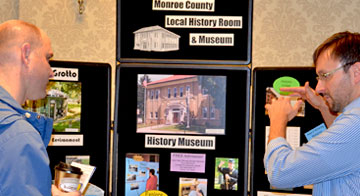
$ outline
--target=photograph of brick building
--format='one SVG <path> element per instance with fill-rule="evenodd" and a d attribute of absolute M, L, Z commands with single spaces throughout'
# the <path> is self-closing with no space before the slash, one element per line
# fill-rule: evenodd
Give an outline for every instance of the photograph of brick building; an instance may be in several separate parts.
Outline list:
<path fill-rule="evenodd" d="M 142 88 L 138 92 L 138 127 L 137 132 L 156 133 L 173 133 L 196 134 L 224 134 L 225 126 L 225 102 L 226 76 L 210 76 L 188 75 L 138 75 L 138 88 Z M 139 99 L 142 104 L 139 105 Z"/>

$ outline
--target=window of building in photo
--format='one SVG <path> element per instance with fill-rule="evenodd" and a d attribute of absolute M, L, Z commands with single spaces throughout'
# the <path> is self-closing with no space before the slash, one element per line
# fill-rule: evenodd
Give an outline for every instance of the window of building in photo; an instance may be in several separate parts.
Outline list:
<path fill-rule="evenodd" d="M 181 97 L 183 97 L 183 89 L 185 88 L 181 87 L 180 86 L 179 92 L 180 90 L 179 95 Z"/>
<path fill-rule="evenodd" d="M 161 91 L 157 90 L 155 92 L 155 99 L 158 99 L 159 97 L 159 92 Z"/>
<path fill-rule="evenodd" d="M 202 110 L 202 114 L 203 118 L 207 118 L 208 107 L 207 109 L 207 107 L 203 107 Z"/>
<path fill-rule="evenodd" d="M 215 107 L 211 107 L 210 110 L 210 117 L 211 119 L 215 119 Z"/>
<path fill-rule="evenodd" d="M 208 90 L 206 88 L 202 88 L 202 93 L 203 95 L 207 95 L 208 94 Z"/>

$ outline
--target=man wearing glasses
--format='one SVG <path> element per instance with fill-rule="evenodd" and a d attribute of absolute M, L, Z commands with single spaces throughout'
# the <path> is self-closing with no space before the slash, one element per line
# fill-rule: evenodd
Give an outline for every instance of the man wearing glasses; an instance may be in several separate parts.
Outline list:
<path fill-rule="evenodd" d="M 360 195 L 360 72 L 360 33 L 341 32 L 333 35 L 322 43 L 315 51 L 313 55 L 313 62 L 316 68 L 318 82 L 315 90 L 310 87 L 307 81 L 303 87 L 293 88 L 281 88 L 282 91 L 294 92 L 293 95 L 302 97 L 293 107 L 288 98 L 281 97 L 264 106 L 268 110 L 270 121 L 270 130 L 269 141 L 264 158 L 265 166 L 271 185 L 278 188 L 291 188 L 314 184 L 313 195 Z M 306 144 L 294 150 L 290 146 L 285 139 L 287 123 L 295 117 L 303 99 L 308 101 L 312 106 L 320 111 L 328 128 Z"/>

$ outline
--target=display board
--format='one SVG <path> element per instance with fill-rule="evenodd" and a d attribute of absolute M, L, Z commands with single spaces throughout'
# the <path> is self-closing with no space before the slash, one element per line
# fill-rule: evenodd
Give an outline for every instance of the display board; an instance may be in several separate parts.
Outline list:
<path fill-rule="evenodd" d="M 142 2 L 118 0 L 117 27 L 117 60 L 121 62 L 189 63 L 218 64 L 250 64 L 251 58 L 252 12 L 252 0 L 229 0 L 225 1 L 215 0 L 150 0 Z"/>
<path fill-rule="evenodd" d="M 198 67 L 186 68 L 182 65 L 174 67 L 159 65 L 149 65 L 141 63 L 128 64 L 124 63 L 117 68 L 115 125 L 114 130 L 117 135 L 114 139 L 114 170 L 113 195 L 123 195 L 128 196 L 139 195 L 148 190 L 155 189 L 169 195 L 187 196 L 201 191 L 203 195 L 247 195 L 248 157 L 248 137 L 250 70 L 247 66 L 228 69 L 206 69 L 202 66 Z M 149 180 L 151 169 L 156 176 L 153 180 Z M 146 189 L 151 183 L 156 184 L 152 188 Z"/>
<path fill-rule="evenodd" d="M 251 195 L 255 196 L 272 195 L 268 192 L 274 193 L 293 193 L 311 194 L 312 190 L 311 186 L 300 187 L 291 189 L 279 189 L 270 186 L 265 171 L 263 159 L 264 157 L 267 140 L 267 135 L 270 123 L 264 105 L 274 97 L 279 96 L 278 87 L 297 86 L 295 85 L 303 86 L 307 80 L 309 82 L 311 87 L 315 89 L 317 83 L 315 69 L 314 67 L 302 67 L 292 68 L 288 67 L 280 68 L 264 68 L 256 67 L 253 72 L 253 95 L 252 126 L 252 149 L 251 158 L 252 162 L 251 167 Z M 299 146 L 308 141 L 304 134 L 322 124 L 323 122 L 320 112 L 306 102 L 293 120 L 288 123 L 287 139 L 292 146 L 295 147 Z M 287 96 L 283 94 L 282 96 Z"/>
<path fill-rule="evenodd" d="M 80 62 L 56 61 L 49 61 L 55 76 L 49 83 L 47 97 L 41 100 L 27 102 L 24 106 L 26 109 L 46 115 L 54 119 L 53 133 L 47 149 L 50 161 L 50 168 L 54 177 L 54 168 L 60 161 L 70 163 L 74 161 L 85 164 L 89 164 L 96 167 L 96 169 L 90 181 L 90 183 L 102 188 L 108 196 L 109 174 L 109 142 L 110 120 L 110 90 L 111 70 L 109 64 Z"/>

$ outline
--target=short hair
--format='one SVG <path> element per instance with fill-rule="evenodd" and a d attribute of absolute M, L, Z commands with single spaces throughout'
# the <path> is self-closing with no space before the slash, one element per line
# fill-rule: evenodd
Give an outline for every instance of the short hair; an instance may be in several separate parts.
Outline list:
<path fill-rule="evenodd" d="M 14 45 L 12 44 L 17 44 L 30 43 L 33 47 L 34 48 L 40 47 L 42 44 L 42 35 L 40 29 L 34 25 L 20 20 L 10 20 L 0 24 L 0 52 L 4 52 L 4 50 L 8 50 L 8 47 Z M 19 28 L 16 27 L 21 27 Z"/>
<path fill-rule="evenodd" d="M 235 160 L 233 159 L 229 159 L 228 162 L 234 164 L 235 162 Z"/>
<path fill-rule="evenodd" d="M 150 169 L 149 172 L 153 175 L 155 175 L 155 170 L 154 169 Z"/>
<path fill-rule="evenodd" d="M 352 63 L 359 62 L 360 60 L 360 34 L 358 33 L 352 33 L 348 31 L 343 31 L 345 32 L 341 32 L 334 34 L 317 47 L 313 54 L 313 62 L 316 67 L 316 62 L 318 59 L 321 53 L 322 53 L 328 49 L 331 49 L 331 57 L 336 58 L 334 59 L 339 59 L 340 62 L 344 64 L 348 63 Z M 347 72 L 350 66 L 346 66 L 345 68 L 344 66 L 344 71 Z"/>

